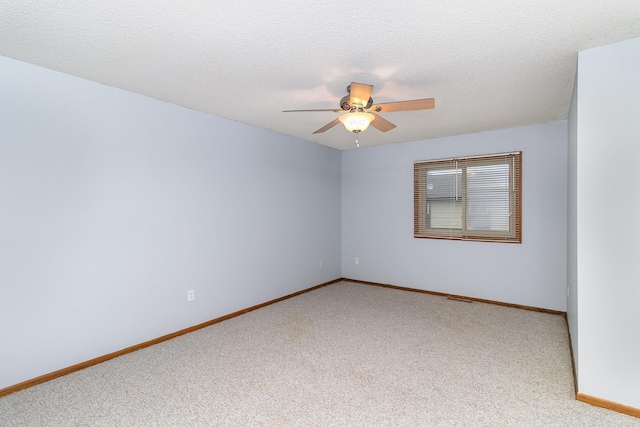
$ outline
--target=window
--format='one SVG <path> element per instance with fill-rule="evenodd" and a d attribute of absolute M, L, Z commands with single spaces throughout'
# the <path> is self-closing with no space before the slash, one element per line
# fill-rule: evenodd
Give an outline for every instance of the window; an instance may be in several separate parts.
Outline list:
<path fill-rule="evenodd" d="M 494 241 L 521 243 L 521 152 L 492 155 L 416 162 L 414 166 L 414 237 L 465 240 Z"/>

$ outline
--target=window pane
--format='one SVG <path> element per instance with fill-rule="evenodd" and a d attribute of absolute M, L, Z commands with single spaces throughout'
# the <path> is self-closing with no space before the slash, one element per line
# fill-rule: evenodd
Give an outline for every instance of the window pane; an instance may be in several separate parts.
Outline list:
<path fill-rule="evenodd" d="M 510 212 L 509 205 L 510 198 L 509 189 L 509 164 L 498 164 L 492 165 L 467 167 L 467 188 L 467 229 L 478 231 L 509 231 L 509 216 Z"/>
<path fill-rule="evenodd" d="M 427 171 L 427 189 L 426 196 L 427 222 L 426 226 L 429 228 L 446 229 L 462 229 L 462 169 L 442 169 Z"/>
<path fill-rule="evenodd" d="M 429 206 L 431 213 L 430 224 L 429 228 L 460 229 L 462 228 L 462 209 L 461 202 L 440 200 L 438 201 L 429 202 Z"/>

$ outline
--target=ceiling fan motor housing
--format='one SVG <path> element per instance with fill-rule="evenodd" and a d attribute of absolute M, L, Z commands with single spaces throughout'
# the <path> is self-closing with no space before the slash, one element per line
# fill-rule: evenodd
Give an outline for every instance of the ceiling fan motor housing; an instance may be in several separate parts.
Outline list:
<path fill-rule="evenodd" d="M 348 111 L 354 108 L 365 109 L 366 109 L 370 108 L 373 104 L 373 99 L 370 97 L 366 105 L 362 107 L 358 106 L 352 106 L 350 103 L 350 95 L 347 95 L 340 100 L 340 106 L 343 110 Z"/>

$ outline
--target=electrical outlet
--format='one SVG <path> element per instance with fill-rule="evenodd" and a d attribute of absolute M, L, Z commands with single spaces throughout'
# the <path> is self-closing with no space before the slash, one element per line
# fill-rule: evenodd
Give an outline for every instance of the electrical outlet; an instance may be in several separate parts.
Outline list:
<path fill-rule="evenodd" d="M 189 301 L 193 301 L 195 298 L 195 294 L 194 290 L 190 290 L 188 291 L 187 300 Z"/>
<path fill-rule="evenodd" d="M 322 262 L 320 259 L 319 264 L 319 269 L 322 269 Z"/>
<path fill-rule="evenodd" d="M 355 257 L 354 262 L 355 264 L 359 264 L 359 258 L 357 257 Z"/>

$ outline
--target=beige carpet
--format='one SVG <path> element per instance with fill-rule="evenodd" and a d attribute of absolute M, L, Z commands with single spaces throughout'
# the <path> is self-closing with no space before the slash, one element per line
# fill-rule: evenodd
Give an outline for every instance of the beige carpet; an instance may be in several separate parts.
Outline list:
<path fill-rule="evenodd" d="M 0 399 L 0 426 L 445 426 L 640 426 L 640 420 L 575 401 L 565 319 L 560 316 L 484 304 L 452 301 L 446 298 L 346 282 L 340 282 L 49 382 Z"/>

